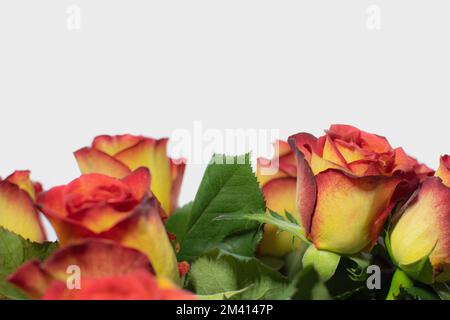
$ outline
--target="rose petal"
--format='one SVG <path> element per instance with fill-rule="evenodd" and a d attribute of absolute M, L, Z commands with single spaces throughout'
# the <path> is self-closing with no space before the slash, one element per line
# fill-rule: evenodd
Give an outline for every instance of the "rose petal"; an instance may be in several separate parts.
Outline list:
<path fill-rule="evenodd" d="M 449 269 L 450 259 L 450 188 L 446 187 L 437 177 L 429 177 L 423 183 L 417 195 L 404 212 L 392 231 L 390 238 L 391 246 L 393 255 L 397 263 L 405 265 L 415 262 L 423 258 L 433 250 L 430 256 L 431 263 L 435 268 L 437 273 L 443 272 L 439 281 L 446 281 L 450 280 L 450 270 L 444 272 L 444 267 Z"/>
<path fill-rule="evenodd" d="M 177 260 L 171 243 L 161 218 L 164 214 L 157 199 L 153 197 L 145 199 L 128 219 L 122 221 L 110 230 L 98 235 L 98 237 L 112 239 L 128 247 L 137 249 L 147 255 L 152 264 L 157 275 L 168 278 L 175 282 L 179 281 Z"/>
<path fill-rule="evenodd" d="M 266 200 L 266 205 L 268 209 L 274 211 L 282 216 L 286 217 L 285 212 L 289 212 L 294 217 L 298 216 L 296 208 L 296 178 L 287 177 L 289 178 L 281 178 L 272 180 L 265 185 L 262 189 Z M 283 256 L 294 249 L 301 247 L 301 242 L 298 238 L 294 240 L 292 235 L 286 232 L 279 232 L 278 228 L 267 223 L 264 227 L 264 235 L 259 245 L 258 252 L 263 255 Z"/>
<path fill-rule="evenodd" d="M 80 170 L 83 174 L 98 173 L 106 175 L 117 178 L 122 178 L 128 175 L 131 171 L 126 165 L 117 160 L 105 153 L 99 150 L 92 148 L 82 148 L 74 153 L 76 159 Z"/>
<path fill-rule="evenodd" d="M 325 144 L 323 150 L 323 159 L 327 160 L 336 164 L 343 168 L 348 169 L 348 166 L 346 161 L 342 154 L 340 152 L 333 140 L 328 136 L 327 135 L 325 142 Z"/>
<path fill-rule="evenodd" d="M 170 164 L 172 179 L 172 186 L 170 196 L 170 210 L 172 210 L 168 212 L 169 215 L 178 208 L 178 200 L 181 189 L 181 185 L 184 177 L 185 168 L 186 164 L 184 159 L 174 160 L 170 159 Z"/>
<path fill-rule="evenodd" d="M 108 276 L 114 276 L 127 275 L 137 270 L 141 270 L 149 273 L 154 271 L 146 256 L 135 250 L 124 247 L 112 241 L 91 239 L 80 243 L 62 248 L 57 251 L 49 258 L 45 262 L 41 263 L 35 260 L 28 262 L 22 266 L 12 275 L 7 280 L 14 284 L 27 294 L 34 298 L 39 298 L 43 296 L 51 282 L 55 280 L 63 281 L 65 286 L 69 275 L 68 268 L 72 266 L 78 267 L 82 278 L 82 286 L 85 278 L 96 278 Z"/>
<path fill-rule="evenodd" d="M 92 143 L 92 147 L 105 153 L 108 155 L 113 156 L 120 152 L 133 146 L 140 142 L 144 138 L 140 136 L 135 136 L 127 134 L 123 135 L 117 135 L 113 136 L 105 135 L 97 136 Z"/>
<path fill-rule="evenodd" d="M 7 181 L 0 181 L 0 226 L 20 235 L 25 238 L 35 242 L 43 242 L 46 238 L 46 236 L 40 220 L 39 215 L 35 207 L 32 199 L 27 192 L 19 188 L 19 186 Z"/>
<path fill-rule="evenodd" d="M 450 157 L 449 155 L 445 155 L 440 158 L 440 165 L 435 175 L 440 178 L 445 186 L 450 187 Z"/>
<path fill-rule="evenodd" d="M 374 242 L 378 236 L 371 228 L 377 228 L 386 217 L 386 209 L 392 205 L 394 193 L 402 180 L 398 178 L 380 177 L 352 177 L 340 171 L 331 169 L 316 176 L 318 194 L 311 231 L 312 240 L 317 248 L 344 254 L 355 254 Z"/>
<path fill-rule="evenodd" d="M 89 278 L 83 280 L 83 285 L 81 290 L 68 290 L 65 283 L 61 282 L 53 282 L 46 294 L 43 300 L 195 300 L 195 295 L 184 290 L 179 289 L 172 285 L 168 285 L 167 282 L 162 282 L 147 272 L 143 271 L 136 271 L 128 275 L 122 276 L 112 276 L 93 279 Z"/>
<path fill-rule="evenodd" d="M 31 181 L 30 176 L 30 171 L 26 170 L 22 170 L 24 171 L 16 171 L 5 179 L 5 180 L 17 185 L 19 188 L 25 191 L 29 194 L 33 201 L 37 200 L 36 199 L 36 189 L 35 184 Z"/>
<path fill-rule="evenodd" d="M 305 157 L 298 147 L 299 143 L 297 140 L 297 134 L 289 138 L 289 142 L 297 160 L 297 211 L 300 217 L 301 223 L 306 232 L 307 236 L 310 233 L 311 223 L 317 196 L 317 188 L 316 181 L 310 166 Z"/>
<path fill-rule="evenodd" d="M 168 157 L 166 148 L 168 139 L 155 140 L 151 139 L 144 139 L 132 147 L 122 151 L 115 156 L 115 158 L 125 164 L 132 170 L 134 170 L 140 167 L 145 167 L 149 169 L 152 177 L 152 181 L 151 190 L 160 202 L 164 210 L 169 213 L 173 211 L 170 204 L 171 198 L 170 196 L 172 188 L 172 174 L 170 165 L 170 161 Z"/>

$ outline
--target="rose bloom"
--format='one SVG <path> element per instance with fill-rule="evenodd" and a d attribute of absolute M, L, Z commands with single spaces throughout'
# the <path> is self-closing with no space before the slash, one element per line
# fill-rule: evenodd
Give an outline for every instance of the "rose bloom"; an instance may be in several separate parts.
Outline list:
<path fill-rule="evenodd" d="M 265 196 L 268 208 L 282 215 L 286 210 L 299 220 L 305 231 L 306 236 L 311 239 L 317 248 L 343 254 L 353 254 L 365 249 L 370 249 L 377 239 L 386 219 L 398 201 L 409 196 L 421 180 L 434 172 L 406 154 L 402 148 L 393 148 L 384 137 L 362 131 L 354 127 L 346 125 L 332 125 L 325 135 L 317 138 L 307 133 L 300 133 L 289 137 L 289 145 L 285 142 L 279 141 L 276 156 L 272 161 L 262 159 L 258 161 L 258 178 Z M 260 251 L 274 255 L 282 255 L 293 249 L 292 240 L 285 235 L 281 238 L 271 226 L 267 226 L 266 233 L 260 246 Z M 278 165 L 279 170 L 274 174 L 264 175 L 264 170 Z"/>
<path fill-rule="evenodd" d="M 441 158 L 440 165 L 435 177 L 430 177 L 424 180 L 418 192 L 412 196 L 398 221 L 395 225 L 390 236 L 391 249 L 393 258 L 400 268 L 410 265 L 428 256 L 430 262 L 433 268 L 433 273 L 429 279 L 417 279 L 426 282 L 443 282 L 450 281 L 450 157 L 447 155 Z M 405 270 L 408 273 L 407 267 Z"/>
<path fill-rule="evenodd" d="M 81 171 L 83 174 L 96 173 L 100 173 L 118 178 L 122 178 L 128 175 L 134 170 L 140 167 L 148 168 L 152 176 L 152 180 L 151 191 L 160 202 L 165 211 L 169 216 L 177 207 L 177 203 L 181 185 L 184 176 L 185 164 L 183 159 L 174 160 L 167 156 L 167 138 L 157 140 L 140 136 L 126 135 L 121 135 L 111 136 L 103 135 L 95 138 L 91 147 L 84 148 L 75 152 L 75 156 Z"/>
<path fill-rule="evenodd" d="M 34 205 L 37 196 L 42 190 L 41 184 L 31 181 L 29 171 L 16 171 L 4 180 L 0 180 L 0 226 L 29 240 L 36 242 L 43 242 L 46 238 L 45 232 L 41 222 L 39 214 Z"/>
<path fill-rule="evenodd" d="M 109 240 L 87 239 L 86 241 L 61 248 L 44 262 L 33 260 L 23 265 L 12 275 L 7 279 L 30 297 L 35 299 L 58 300 L 190 300 L 195 299 L 195 295 L 178 288 L 171 282 L 166 279 L 158 278 L 154 275 L 152 266 L 146 256 L 136 250 L 127 248 Z"/>
<path fill-rule="evenodd" d="M 41 193 L 38 197 L 37 204 L 53 225 L 62 246 L 78 242 L 86 238 L 94 238 L 111 239 L 125 246 L 137 249 L 148 256 L 158 276 L 164 276 L 175 281 L 179 280 L 176 256 L 164 226 L 163 221 L 165 215 L 156 198 L 150 193 L 150 175 L 147 168 L 139 168 L 123 178 L 119 179 L 101 174 L 86 174 L 66 185 L 55 187 L 46 192 Z"/>

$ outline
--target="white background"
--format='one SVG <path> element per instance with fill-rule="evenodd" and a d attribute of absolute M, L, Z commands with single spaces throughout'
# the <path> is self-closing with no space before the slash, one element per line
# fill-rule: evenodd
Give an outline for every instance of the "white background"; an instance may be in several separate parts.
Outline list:
<path fill-rule="evenodd" d="M 90 143 L 95 135 L 125 133 L 142 134 L 155 137 L 169 136 L 179 128 L 192 130 L 194 120 L 201 120 L 204 127 L 222 130 L 228 128 L 279 129 L 282 137 L 300 131 L 308 131 L 318 135 L 332 123 L 347 123 L 388 137 L 393 146 L 403 146 L 409 153 L 435 168 L 440 154 L 450 153 L 449 127 L 450 81 L 450 6 L 448 0 L 414 1 L 410 0 L 368 1 L 361 0 L 271 1 L 228 0 L 224 1 L 119 1 L 7 0 L 0 2 L 0 175 L 5 176 L 16 169 L 31 169 L 33 178 L 43 182 L 46 187 L 66 183 L 80 174 L 71 152 Z M 184 203 L 193 198 L 206 165 L 192 165 L 187 169 L 180 202 Z M 68 30 L 66 9 L 75 4 L 82 10 L 80 30 Z M 369 5 L 379 6 L 381 15 L 381 29 L 374 30 L 367 27 Z"/>

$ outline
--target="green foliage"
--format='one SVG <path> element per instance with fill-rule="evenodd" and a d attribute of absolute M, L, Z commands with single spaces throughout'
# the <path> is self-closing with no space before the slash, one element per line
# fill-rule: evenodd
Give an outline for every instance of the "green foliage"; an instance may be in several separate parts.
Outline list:
<path fill-rule="evenodd" d="M 43 260 L 49 256 L 58 247 L 58 243 L 54 242 L 37 243 L 29 241 L 18 235 L 0 227 L 0 297 L 11 299 L 26 299 L 25 295 L 12 285 L 6 281 L 6 277 L 11 274 L 20 266 L 25 262 L 31 259 Z"/>
<path fill-rule="evenodd" d="M 194 201 L 181 209 L 171 216 L 167 224 L 167 229 L 175 234 L 180 245 L 179 260 L 192 261 L 204 253 L 214 248 L 221 248 L 234 253 L 246 256 L 252 256 L 261 237 L 261 231 L 258 223 L 252 221 L 236 220 L 225 223 L 216 219 L 220 216 L 239 216 L 256 212 L 263 212 L 265 208 L 264 198 L 250 164 L 250 156 L 246 155 L 236 157 L 226 157 L 222 155 L 216 155 L 206 170 Z"/>
<path fill-rule="evenodd" d="M 255 300 L 278 299 L 289 299 L 295 290 L 284 276 L 262 263 L 257 259 L 231 254 L 221 250 L 214 250 L 197 259 L 192 265 L 189 274 L 189 288 L 198 294 L 206 296 L 225 297 L 229 299 L 244 299 Z"/>
<path fill-rule="evenodd" d="M 337 254 L 327 251 L 316 249 L 314 245 L 310 245 L 306 251 L 303 257 L 302 263 L 304 268 L 312 265 L 319 275 L 322 281 L 326 281 L 330 279 L 334 274 L 338 266 L 341 256 Z"/>

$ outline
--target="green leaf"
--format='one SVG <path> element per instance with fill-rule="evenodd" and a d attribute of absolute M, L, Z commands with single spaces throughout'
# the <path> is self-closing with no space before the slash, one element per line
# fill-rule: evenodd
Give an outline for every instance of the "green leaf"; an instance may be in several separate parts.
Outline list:
<path fill-rule="evenodd" d="M 208 295 L 197 295 L 197 297 L 201 300 L 232 300 L 236 298 L 241 294 L 250 288 L 252 287 L 250 286 L 239 290 L 237 290 L 231 291 Z"/>
<path fill-rule="evenodd" d="M 181 212 L 175 213 L 168 223 L 169 231 L 174 232 L 180 245 L 179 260 L 192 261 L 204 253 L 214 248 L 222 248 L 241 255 L 252 256 L 261 237 L 258 223 L 251 221 L 238 220 L 225 222 L 215 220 L 219 216 L 238 216 L 255 212 L 265 211 L 265 205 L 264 198 L 250 164 L 250 156 L 246 155 L 237 157 L 215 156 L 206 170 L 193 204 L 184 208 Z"/>
<path fill-rule="evenodd" d="M 283 274 L 287 275 L 288 279 L 292 280 L 296 277 L 298 276 L 299 272 L 301 272 L 302 268 L 303 268 L 302 261 L 303 256 L 308 246 L 304 245 L 299 249 L 293 250 L 290 252 L 284 257 L 285 263 L 283 270 Z"/>
<path fill-rule="evenodd" d="M 189 203 L 180 208 L 173 213 L 172 214 L 167 221 L 165 226 L 168 231 L 176 235 L 177 239 L 184 237 L 184 233 L 186 232 L 191 210 L 192 208 L 193 202 L 189 202 Z"/>
<path fill-rule="evenodd" d="M 302 269 L 295 280 L 296 293 L 294 294 L 293 299 L 300 300 L 327 300 L 331 299 L 329 292 L 324 283 L 321 279 L 319 274 L 312 265 Z"/>
<path fill-rule="evenodd" d="M 292 214 L 285 210 L 285 214 L 289 222 L 293 223 L 294 224 L 299 225 L 298 221 Z"/>
<path fill-rule="evenodd" d="M 395 300 L 396 296 L 400 295 L 400 289 L 403 288 L 410 288 L 414 286 L 413 282 L 408 276 L 405 272 L 400 269 L 396 269 L 396 270 L 392 278 L 389 292 L 386 298 L 386 300 Z"/>
<path fill-rule="evenodd" d="M 35 243 L 27 240 L 20 236 L 5 229 L 0 226 L 0 297 L 5 297 L 11 299 L 26 299 L 27 297 L 16 288 L 6 281 L 6 277 L 13 273 L 20 266 L 25 262 L 31 259 L 45 260 L 59 245 L 55 242 Z"/>
<path fill-rule="evenodd" d="M 399 293 L 396 297 L 395 295 L 395 300 L 439 300 L 439 297 L 428 291 L 422 288 L 416 287 L 412 287 L 406 288 L 402 286 L 403 287 L 400 287 Z"/>
<path fill-rule="evenodd" d="M 347 271 L 351 280 L 359 282 L 364 281 L 368 278 L 367 271 L 367 267 L 369 266 L 370 262 L 370 261 L 362 256 L 358 256 L 354 255 L 356 256 L 347 256 L 346 259 L 348 259 L 352 264 L 351 266 L 347 267 Z"/>
<path fill-rule="evenodd" d="M 270 256 L 266 255 L 268 256 L 258 256 L 258 259 L 264 264 L 274 270 L 279 271 L 281 270 L 285 263 L 284 259 L 277 257 Z"/>
<path fill-rule="evenodd" d="M 274 211 L 270 210 L 270 214 L 273 218 L 284 221 L 284 217 Z"/>
<path fill-rule="evenodd" d="M 309 243 L 309 241 L 305 236 L 302 227 L 298 225 L 272 216 L 264 213 L 255 213 L 251 214 L 244 214 L 233 216 L 235 215 L 221 216 L 217 217 L 216 220 L 226 220 L 231 221 L 235 220 L 252 221 L 257 221 L 261 223 L 265 223 L 274 225 L 280 230 L 288 232 L 304 241 L 304 242 Z"/>
<path fill-rule="evenodd" d="M 220 295 L 229 292 L 243 291 L 228 298 L 233 299 L 246 299 L 250 300 L 279 299 L 289 299 L 292 295 L 294 290 L 286 278 L 279 273 L 254 258 L 245 257 L 232 254 L 219 250 L 214 250 L 196 260 L 192 265 L 189 274 L 189 279 L 190 289 L 200 295 Z"/>
<path fill-rule="evenodd" d="M 309 266 L 313 266 L 318 273 L 322 281 L 326 281 L 330 279 L 333 275 L 338 267 L 341 256 L 337 254 L 327 251 L 316 249 L 314 245 L 310 245 L 306 251 L 303 257 L 302 263 L 304 268 Z"/>
<path fill-rule="evenodd" d="M 436 283 L 432 285 L 433 288 L 440 298 L 442 300 L 450 300 L 450 289 L 448 284 L 444 283 Z"/>

